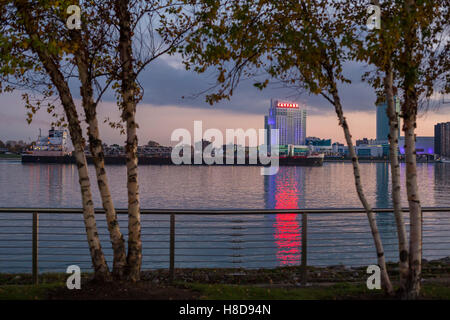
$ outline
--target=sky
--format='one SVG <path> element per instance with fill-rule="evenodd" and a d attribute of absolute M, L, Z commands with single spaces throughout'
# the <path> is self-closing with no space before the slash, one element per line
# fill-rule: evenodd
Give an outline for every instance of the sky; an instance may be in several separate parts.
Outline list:
<path fill-rule="evenodd" d="M 184 128 L 192 131 L 194 120 L 203 121 L 203 129 L 216 128 L 222 131 L 225 136 L 225 129 L 264 129 L 264 116 L 268 111 L 271 98 L 295 102 L 307 108 L 307 136 L 331 139 L 335 142 L 344 142 L 342 130 L 338 125 L 338 121 L 331 104 L 322 97 L 296 93 L 275 83 L 262 91 L 254 87 L 251 80 L 242 81 L 231 99 L 211 106 L 205 102 L 205 95 L 199 94 L 216 82 L 213 72 L 199 75 L 191 71 L 187 71 L 176 57 L 164 56 L 150 64 L 140 76 L 140 80 L 144 89 L 144 98 L 137 108 L 137 121 L 139 125 L 139 145 L 146 144 L 150 139 L 165 145 L 175 145 L 177 141 L 171 141 L 171 134 L 175 129 Z M 361 74 L 368 69 L 362 65 L 354 63 L 345 66 L 344 74 L 352 80 L 351 84 L 339 87 L 345 113 L 354 139 L 376 138 L 376 118 L 375 95 L 372 88 L 361 80 Z M 17 92 L 0 95 L 0 140 L 22 140 L 29 142 L 36 140 L 40 127 L 45 135 L 50 127 L 51 121 L 45 110 L 40 110 L 29 126 L 26 121 L 26 110 L 21 99 L 21 93 Z M 105 95 L 98 109 L 99 120 L 101 124 L 101 138 L 108 144 L 116 143 L 123 144 L 126 137 L 102 122 L 107 117 L 113 120 L 119 120 L 119 112 L 111 92 Z M 450 103 L 419 114 L 417 133 L 420 136 L 433 136 L 435 123 L 450 121 Z M 78 107 L 81 102 L 77 85 L 72 83 L 71 88 Z"/>

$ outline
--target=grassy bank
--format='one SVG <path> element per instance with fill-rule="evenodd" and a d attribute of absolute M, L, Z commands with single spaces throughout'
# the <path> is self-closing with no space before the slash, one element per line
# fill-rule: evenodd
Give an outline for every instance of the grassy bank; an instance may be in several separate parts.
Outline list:
<path fill-rule="evenodd" d="M 381 290 L 368 290 L 366 286 L 362 284 L 342 283 L 328 286 L 315 286 L 300 288 L 284 288 L 262 287 L 248 286 L 228 285 L 190 284 L 187 286 L 200 293 L 200 299 L 211 300 L 308 300 L 341 300 L 368 299 L 370 300 L 387 299 Z M 440 284 L 431 284 L 423 286 L 422 295 L 422 299 L 437 299 L 450 300 L 450 287 Z"/>
<path fill-rule="evenodd" d="M 58 299 L 140 299 L 151 300 L 156 299 L 203 300 L 251 300 L 255 299 L 268 300 L 326 300 L 359 299 L 370 300 L 387 299 L 381 290 L 368 290 L 365 283 L 357 282 L 322 283 L 312 283 L 305 287 L 284 283 L 275 283 L 271 282 L 238 284 L 222 283 L 211 283 L 195 281 L 185 281 L 180 276 L 172 286 L 165 281 L 156 281 L 143 275 L 143 280 L 137 284 L 131 284 L 124 282 L 114 282 L 101 285 L 89 282 L 90 274 L 83 274 L 82 281 L 82 290 L 69 290 L 65 288 L 66 274 L 41 274 L 39 286 L 30 285 L 31 276 L 27 274 L 18 275 L 0 274 L 0 300 L 35 300 Z M 450 286 L 448 281 L 435 281 L 424 283 L 421 299 L 450 299 Z M 273 276 L 273 270 L 267 272 Z"/>
<path fill-rule="evenodd" d="M 238 285 L 203 284 L 198 283 L 184 284 L 177 284 L 173 286 L 147 286 L 144 282 L 131 288 L 127 286 L 122 290 L 113 290 L 109 287 L 105 288 L 100 287 L 95 290 L 89 289 L 69 291 L 65 287 L 65 283 L 55 282 L 57 283 L 47 283 L 36 286 L 32 285 L 0 285 L 0 300 L 36 300 L 57 299 L 143 299 L 147 300 L 160 299 L 205 300 L 356 300 L 374 300 L 387 299 L 380 290 L 369 291 L 363 284 L 336 284 L 329 286 L 316 286 L 301 288 L 281 288 Z M 422 290 L 421 299 L 429 299 L 450 300 L 450 287 L 439 284 L 429 284 L 424 286 Z"/>
<path fill-rule="evenodd" d="M 3 159 L 21 159 L 21 155 L 15 154 L 0 154 L 0 160 Z"/>
<path fill-rule="evenodd" d="M 65 283 L 49 283 L 51 284 L 29 285 L 0 285 L 0 300 L 44 300 L 48 298 L 48 292 L 55 289 L 63 287 Z"/>

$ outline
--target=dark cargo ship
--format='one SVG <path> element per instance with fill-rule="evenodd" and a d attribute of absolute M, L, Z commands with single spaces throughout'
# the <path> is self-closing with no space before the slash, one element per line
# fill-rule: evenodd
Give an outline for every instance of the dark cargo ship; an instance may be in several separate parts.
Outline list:
<path fill-rule="evenodd" d="M 323 166 L 323 155 L 310 155 L 307 156 L 279 157 L 279 166 Z M 75 158 L 70 155 L 58 156 L 44 155 L 22 154 L 22 163 L 47 163 L 70 164 L 75 164 Z M 170 157 L 157 157 L 139 156 L 138 161 L 139 165 L 175 165 L 172 161 Z M 126 165 L 126 156 L 105 156 L 105 164 L 120 165 Z M 248 165 L 259 166 L 263 165 L 259 161 L 255 164 L 251 164 L 248 158 L 246 158 L 244 163 L 238 163 L 236 159 L 230 164 L 228 164 L 225 158 L 222 164 L 212 164 L 215 165 L 238 165 L 250 166 Z M 203 160 L 201 164 L 195 164 L 194 159 L 192 159 L 191 163 L 180 165 L 207 165 Z M 93 157 L 87 156 L 88 163 L 93 163 L 92 158 Z"/>
<path fill-rule="evenodd" d="M 34 147 L 28 153 L 22 154 L 22 163 L 46 163 L 69 164 L 76 164 L 75 158 L 68 150 L 67 146 L 68 134 L 66 130 L 50 128 L 48 136 L 39 136 Z M 311 153 L 310 149 L 306 146 L 279 145 L 279 166 L 323 166 L 324 154 Z M 223 157 L 222 163 L 213 163 L 216 161 L 205 161 L 202 156 L 202 163 L 196 163 L 193 155 L 189 161 L 179 165 L 212 165 L 217 165 L 254 166 L 264 166 L 266 163 L 261 163 L 259 157 L 250 159 L 248 153 L 238 160 L 238 152 L 235 148 L 234 157 L 228 158 L 225 153 L 215 155 L 218 157 Z M 141 165 L 177 165 L 172 160 L 170 155 L 172 150 L 170 147 L 161 147 L 162 153 L 156 154 L 146 153 L 145 146 L 138 155 L 138 163 Z M 126 165 L 126 155 L 122 152 L 117 153 L 109 154 L 104 155 L 105 164 L 118 165 Z M 87 151 L 86 158 L 88 163 L 93 164 L 92 156 Z M 272 160 L 268 165 L 276 165 Z"/>
<path fill-rule="evenodd" d="M 280 157 L 279 162 L 281 167 L 282 166 L 322 166 L 324 161 L 324 157 L 322 153 L 318 155 L 300 156 L 284 157 Z"/>

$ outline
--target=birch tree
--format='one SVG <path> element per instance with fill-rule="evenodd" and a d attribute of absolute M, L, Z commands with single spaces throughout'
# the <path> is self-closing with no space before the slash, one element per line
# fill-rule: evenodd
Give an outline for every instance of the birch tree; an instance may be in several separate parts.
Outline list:
<path fill-rule="evenodd" d="M 71 45 L 74 56 L 74 63 L 77 67 L 80 83 L 80 91 L 82 98 L 82 104 L 88 126 L 88 131 L 89 145 L 95 167 L 98 186 L 107 221 L 107 225 L 113 250 L 113 274 L 115 278 L 122 279 L 125 277 L 127 263 L 126 258 L 126 252 L 124 239 L 119 225 L 112 197 L 109 188 L 109 184 L 105 168 L 103 144 L 100 135 L 97 114 L 96 110 L 104 92 L 106 91 L 111 83 L 111 80 L 106 80 L 106 84 L 101 86 L 96 79 L 99 74 L 104 74 L 111 68 L 108 64 L 109 61 L 107 53 L 111 50 L 109 42 L 111 30 L 111 26 L 105 25 L 99 17 L 98 13 L 105 9 L 102 4 L 94 5 L 85 4 L 83 11 L 84 22 L 81 26 L 81 29 L 73 29 L 68 32 L 68 39 Z M 94 98 L 94 83 L 98 88 L 98 96 Z"/>
<path fill-rule="evenodd" d="M 99 3 L 82 1 L 80 29 L 68 30 L 66 26 L 66 10 L 71 1 L 60 1 L 42 0 L 32 4 L 26 0 L 3 3 L 0 9 L 9 15 L 2 20 L 3 59 L 6 65 L 2 70 L 3 79 L 9 84 L 3 90 L 9 91 L 16 87 L 23 89 L 33 90 L 47 98 L 53 95 L 52 86 L 56 87 L 67 117 L 77 159 L 84 156 L 84 167 L 78 161 L 80 180 L 83 184 L 83 203 L 90 206 L 84 211 L 93 213 L 85 218 L 95 222 L 93 205 L 87 173 L 80 122 L 76 113 L 67 111 L 69 107 L 76 111 L 68 83 L 68 79 L 75 77 L 79 79 L 82 104 L 88 126 L 88 135 L 98 183 L 114 253 L 113 274 L 120 279 L 126 277 L 133 282 L 139 280 L 142 258 L 142 245 L 140 235 L 140 212 L 137 167 L 137 138 L 136 107 L 143 95 L 143 90 L 138 81 L 138 75 L 154 60 L 173 49 L 182 41 L 189 27 L 170 39 L 157 37 L 156 29 L 158 26 L 161 9 L 175 8 L 179 5 L 160 1 L 142 1 L 110 0 Z M 126 255 L 124 239 L 120 229 L 110 192 L 104 164 L 104 154 L 100 136 L 96 109 L 104 93 L 110 88 L 115 89 L 122 120 L 126 127 L 125 131 L 122 124 L 110 122 L 111 126 L 119 128 L 127 134 L 126 148 L 127 152 L 127 187 L 129 216 L 128 231 L 128 255 Z M 34 33 L 22 32 L 24 23 L 16 18 L 21 15 L 26 16 L 37 28 Z M 36 111 L 40 109 L 41 101 L 31 103 L 28 93 L 24 93 L 29 111 L 29 122 Z M 94 265 L 96 270 L 105 270 L 103 279 L 110 277 L 102 252 L 102 268 L 97 267 L 101 259 L 96 259 Z M 30 81 L 36 74 L 39 79 L 49 77 L 50 81 L 41 83 L 39 89 L 36 81 Z M 42 60 L 45 55 L 50 55 L 48 60 L 53 63 L 53 69 L 46 68 L 48 61 Z M 101 246 L 90 252 L 100 255 Z M 47 110 L 58 116 L 53 105 Z M 19 79 L 19 83 L 10 84 L 10 78 Z M 98 237 L 96 229 L 87 236 Z M 59 72 L 59 78 L 54 77 L 50 71 Z M 77 135 L 73 132 L 71 125 L 76 125 Z M 15 56 L 11 55 L 7 50 L 14 50 Z M 78 71 L 75 75 L 70 71 L 74 68 Z M 64 121 L 64 117 L 59 117 L 58 122 Z M 33 52 L 36 56 L 28 56 L 29 52 Z M 22 37 L 19 42 L 16 33 Z M 92 223 L 88 227 L 93 230 Z M 39 38 L 39 42 L 32 39 Z"/>
<path fill-rule="evenodd" d="M 10 91 L 17 87 L 21 88 L 29 86 L 33 90 L 37 84 L 27 77 L 34 72 L 38 73 L 41 78 L 47 76 L 51 82 L 47 84 L 49 89 L 43 92 L 45 97 L 52 96 L 52 85 L 56 89 L 67 119 L 68 127 L 74 149 L 74 155 L 77 167 L 81 192 L 84 220 L 91 257 L 96 279 L 103 281 L 109 279 L 109 272 L 98 235 L 90 182 L 88 174 L 86 157 L 84 153 L 85 142 L 83 136 L 79 118 L 68 83 L 61 69 L 62 57 L 64 53 L 62 42 L 50 37 L 55 34 L 55 30 L 50 30 L 45 23 L 45 10 L 50 8 L 49 3 L 43 3 L 42 7 L 34 7 L 27 1 L 17 0 L 9 3 L 2 3 L 0 9 L 3 13 L 1 21 L 1 71 L 2 83 L 7 85 L 2 89 Z M 32 108 L 31 117 L 37 108 L 31 105 L 27 99 L 28 106 Z M 11 85 L 11 77 L 18 81 Z M 49 104 L 49 111 L 53 110 L 53 106 Z"/>
<path fill-rule="evenodd" d="M 449 77 L 449 58 L 450 50 L 449 38 L 450 4 L 448 0 L 438 1 L 425 1 L 405 0 L 402 4 L 400 17 L 401 43 L 399 50 L 398 71 L 403 93 L 402 113 L 403 119 L 403 130 L 405 137 L 406 186 L 410 215 L 409 270 L 405 298 L 415 299 L 419 296 L 421 284 L 422 256 L 422 245 L 423 241 L 422 228 L 422 212 L 417 179 L 415 132 L 417 125 L 417 116 L 421 97 L 428 99 L 436 92 L 436 86 L 442 83 L 441 92 L 450 92 Z"/>
<path fill-rule="evenodd" d="M 422 214 L 417 180 L 415 134 L 417 114 L 421 104 L 428 105 L 435 95 L 449 92 L 449 4 L 448 0 L 438 1 L 375 1 L 374 4 L 381 6 L 381 29 L 366 37 L 366 51 L 363 50 L 362 56 L 377 67 L 377 75 L 371 80 L 376 89 L 382 88 L 387 98 L 390 123 L 390 146 L 394 210 L 396 217 L 399 244 L 400 272 L 400 296 L 405 299 L 416 299 L 420 294 L 422 250 Z M 393 92 L 394 82 L 400 90 L 402 101 L 401 110 L 404 124 L 406 164 L 406 182 L 410 219 L 410 228 L 409 247 L 400 207 L 400 188 L 397 152 L 399 146 L 396 137 L 399 124 L 393 101 Z M 361 13 L 365 4 L 352 2 L 354 10 Z M 355 13 L 347 12 L 354 17 Z"/>
<path fill-rule="evenodd" d="M 382 284 L 388 295 L 394 292 L 387 272 L 384 251 L 373 210 L 366 198 L 362 185 L 359 165 L 348 123 L 344 115 L 338 84 L 351 82 L 342 73 L 343 66 L 350 58 L 345 48 L 351 38 L 346 31 L 345 20 L 340 15 L 339 8 L 326 1 L 318 3 L 314 1 L 285 2 L 266 0 L 254 1 L 243 0 L 239 1 L 185 1 L 194 5 L 192 10 L 177 18 L 179 25 L 196 15 L 201 17 L 202 22 L 188 39 L 187 43 L 180 51 L 187 67 L 201 73 L 213 66 L 218 72 L 216 91 L 206 97 L 210 104 L 231 96 L 241 78 L 254 76 L 257 70 L 264 69 L 270 76 L 278 78 L 292 86 L 305 89 L 312 94 L 320 95 L 334 107 L 339 123 L 343 130 L 352 162 L 355 186 L 359 198 L 366 211 L 376 250 L 378 263 L 381 270 Z M 174 20 L 167 22 L 166 34 L 170 34 L 177 24 Z M 265 88 L 270 80 L 254 83 L 259 88 Z"/>
<path fill-rule="evenodd" d="M 397 24 L 398 9 L 394 2 L 385 2 L 381 8 L 380 22 L 381 28 L 368 31 L 365 38 L 355 38 L 348 47 L 354 56 L 355 60 L 367 62 L 378 67 L 374 72 L 368 72 L 362 77 L 371 83 L 378 95 L 377 103 L 387 102 L 387 114 L 389 121 L 389 156 L 391 173 L 392 195 L 393 210 L 396 222 L 399 254 L 399 273 L 400 277 L 399 292 L 405 292 L 409 266 L 408 261 L 408 246 L 406 230 L 401 204 L 401 192 L 400 167 L 398 155 L 399 145 L 398 137 L 400 128 L 399 115 L 394 99 L 396 88 L 394 64 L 397 52 L 397 45 L 400 38 L 400 33 Z M 354 30 L 368 29 L 364 24 L 367 20 L 367 4 L 364 0 L 360 2 L 352 1 L 345 1 L 340 3 L 342 9 L 345 13 L 348 23 L 355 23 Z M 375 5 L 380 6 L 380 1 L 373 1 Z"/>
<path fill-rule="evenodd" d="M 182 7 L 182 3 L 167 1 L 145 0 L 109 0 L 104 2 L 104 7 L 112 9 L 104 11 L 104 23 L 113 26 L 116 32 L 111 35 L 111 42 L 116 54 L 109 57 L 108 61 L 114 66 L 108 73 L 108 78 L 114 82 L 113 86 L 116 90 L 117 101 L 121 112 L 121 119 L 125 127 L 126 137 L 126 156 L 128 203 L 128 253 L 127 258 L 128 276 L 131 281 L 138 281 L 140 277 L 140 272 L 142 261 L 141 222 L 140 211 L 140 201 L 138 175 L 138 163 L 137 148 L 138 144 L 136 110 L 138 104 L 142 99 L 144 93 L 139 81 L 139 76 L 153 61 L 174 50 L 182 43 L 192 27 L 193 23 L 189 23 L 175 33 L 170 38 L 166 36 L 161 37 L 157 31 L 161 26 L 161 22 L 164 18 L 164 13 L 174 14 Z M 111 17 L 107 17 L 108 13 L 111 13 Z"/>
<path fill-rule="evenodd" d="M 388 136 L 389 140 L 389 155 L 391 170 L 392 199 L 394 214 L 396 221 L 398 243 L 399 257 L 400 291 L 405 293 L 406 287 L 406 283 L 408 276 L 409 257 L 408 253 L 409 249 L 407 239 L 406 229 L 404 221 L 401 203 L 401 189 L 400 168 L 398 151 L 399 149 L 399 143 L 398 139 L 400 123 L 399 122 L 399 116 L 394 99 L 393 73 L 391 61 L 388 60 L 388 64 L 385 72 L 384 85 L 384 89 L 387 105 L 387 113 L 389 120 L 390 131 Z"/>
<path fill-rule="evenodd" d="M 416 299 L 419 294 L 421 262 L 422 230 L 421 209 L 416 178 L 416 158 L 413 132 L 416 126 L 415 122 L 420 102 L 429 102 L 435 91 L 448 92 L 448 19 L 448 1 L 422 1 L 417 3 L 401 1 L 373 1 L 374 4 L 380 7 L 381 18 L 380 29 L 369 32 L 365 38 L 356 37 L 349 48 L 355 55 L 355 59 L 368 62 L 376 67 L 375 71 L 366 73 L 365 77 L 388 105 L 387 112 L 390 124 L 390 131 L 389 135 L 393 206 L 396 220 L 399 249 L 399 267 L 400 275 L 399 296 L 406 299 Z M 406 136 L 405 147 L 407 155 L 406 180 L 411 226 L 409 242 L 406 233 L 406 229 L 402 214 L 400 192 L 400 174 L 398 156 L 398 113 L 394 105 L 394 91 L 398 88 L 398 96 L 402 100 L 402 116 L 404 120 L 403 130 Z M 366 15 L 367 7 L 366 1 L 344 1 L 340 2 L 348 22 L 355 29 L 361 31 L 361 27 L 367 19 Z M 411 90 L 408 99 L 406 91 Z"/>
<path fill-rule="evenodd" d="M 126 148 L 127 182 L 128 198 L 128 253 L 127 260 L 129 267 L 129 275 L 133 282 L 140 279 L 140 271 L 142 260 L 142 252 L 139 191 L 138 176 L 138 161 L 137 152 L 138 140 L 137 135 L 136 110 L 138 90 L 136 79 L 137 76 L 134 70 L 132 39 L 132 25 L 130 0 L 118 0 L 114 2 L 114 11 L 119 30 L 119 39 L 118 46 L 120 66 L 120 73 L 119 77 L 121 84 L 121 98 L 122 120 L 126 125 L 126 135 L 127 133 Z"/>
<path fill-rule="evenodd" d="M 126 251 L 123 236 L 120 230 L 115 210 L 109 189 L 109 185 L 104 164 L 104 155 L 102 142 L 100 138 L 96 109 L 99 102 L 112 81 L 108 78 L 105 85 L 101 86 L 97 79 L 98 75 L 104 75 L 110 66 L 107 53 L 109 44 L 109 31 L 99 18 L 98 12 L 102 12 L 101 5 L 93 6 L 86 3 L 84 7 L 83 22 L 80 29 L 68 29 L 66 22 L 67 17 L 66 10 L 71 2 L 39 1 L 38 5 L 32 6 L 22 1 L 23 6 L 18 5 L 19 1 L 12 4 L 18 12 L 34 18 L 35 23 L 45 30 L 46 39 L 42 43 L 40 49 L 44 51 L 49 51 L 53 49 L 51 45 L 56 43 L 60 48 L 57 66 L 64 77 L 65 81 L 74 76 L 79 78 L 83 109 L 88 127 L 89 144 L 96 172 L 97 180 L 103 206 L 105 210 L 107 223 L 114 254 L 113 263 L 113 274 L 115 278 L 123 279 L 126 265 Z M 66 59 L 79 72 L 74 75 L 65 73 L 67 67 L 61 66 Z M 21 73 L 21 82 L 26 82 L 30 74 Z M 5 26 L 11 26 L 13 15 L 9 15 L 9 20 L 5 20 Z M 59 83 L 54 83 L 52 77 L 52 83 L 47 85 L 58 87 Z M 94 83 L 97 88 L 97 97 L 94 97 Z M 33 111 L 31 115 L 40 107 L 30 106 Z M 47 73 L 43 70 L 32 70 L 36 72 Z M 68 99 L 74 105 L 71 95 Z M 29 88 L 36 90 L 33 86 Z"/>

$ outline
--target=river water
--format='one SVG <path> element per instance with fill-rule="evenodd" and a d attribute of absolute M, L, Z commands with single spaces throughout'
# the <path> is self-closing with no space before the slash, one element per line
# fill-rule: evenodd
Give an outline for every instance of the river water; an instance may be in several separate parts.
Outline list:
<path fill-rule="evenodd" d="M 259 167 L 207 166 L 139 166 L 141 208 L 176 209 L 255 209 L 340 208 L 361 207 L 354 187 L 351 162 L 325 163 L 323 167 L 281 167 L 279 173 L 273 176 L 261 176 Z M 218 216 L 178 216 L 176 224 L 176 267 L 239 267 L 256 268 L 299 264 L 301 254 L 302 218 L 295 214 L 280 215 Z M 81 207 L 81 202 L 76 167 L 72 165 L 46 164 L 25 164 L 12 160 L 1 160 L 0 165 L 0 207 Z M 308 216 L 308 265 L 366 265 L 376 261 L 366 217 L 360 214 L 323 214 Z M 40 267 L 42 271 L 64 271 L 67 265 L 77 264 L 86 269 L 90 266 L 81 215 L 47 215 L 40 216 Z M 29 214 L 0 214 L 0 272 L 25 272 L 30 270 L 31 236 L 31 220 Z M 450 164 L 426 164 L 418 164 L 418 180 L 422 205 L 426 207 L 450 207 Z M 143 216 L 144 268 L 165 268 L 168 264 L 168 216 Z M 450 213 L 424 213 L 424 257 L 430 259 L 450 256 Z M 361 173 L 367 198 L 374 207 L 383 208 L 392 207 L 389 163 L 361 163 Z M 117 208 L 127 208 L 126 180 L 125 166 L 107 166 L 111 192 Z M 396 261 L 396 243 L 395 222 L 391 213 L 379 214 L 377 220 L 389 260 Z M 104 248 L 109 260 L 111 252 L 103 216 L 98 216 L 98 223 Z M 89 166 L 95 206 L 102 207 L 96 185 L 94 167 Z M 126 216 L 120 216 L 122 230 L 126 233 Z M 406 169 L 402 163 L 401 174 L 404 183 Z M 403 205 L 407 206 L 405 190 L 403 185 Z"/>

